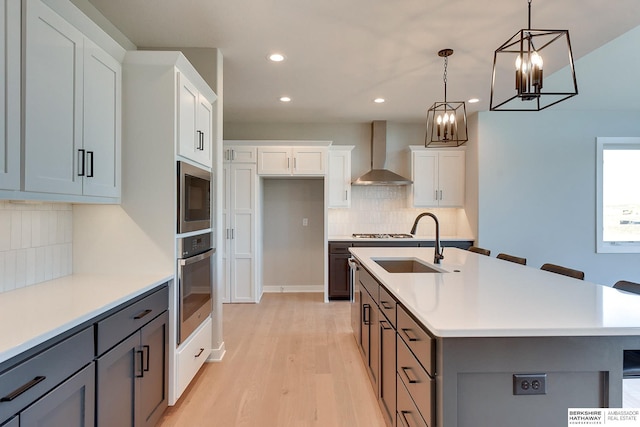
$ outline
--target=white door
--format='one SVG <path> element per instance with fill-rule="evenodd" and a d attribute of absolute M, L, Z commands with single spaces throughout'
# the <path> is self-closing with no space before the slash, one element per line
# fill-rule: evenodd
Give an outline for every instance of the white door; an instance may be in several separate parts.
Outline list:
<path fill-rule="evenodd" d="M 230 265 L 231 275 L 231 302 L 256 302 L 255 242 L 256 189 L 256 166 L 252 164 L 231 164 L 231 200 L 232 230 L 230 255 L 231 259 Z"/>
<path fill-rule="evenodd" d="M 201 141 L 197 134 L 197 117 L 198 111 L 199 93 L 197 89 L 183 74 L 178 73 L 179 87 L 179 96 L 178 117 L 179 129 L 178 154 L 192 160 L 197 161 L 196 150 Z"/>
<path fill-rule="evenodd" d="M 460 151 L 453 152 L 441 152 L 439 155 L 438 174 L 439 188 L 439 206 L 444 207 L 462 207 L 464 204 L 465 165 L 465 153 Z"/>
<path fill-rule="evenodd" d="M 18 190 L 20 185 L 20 80 L 21 66 L 20 62 L 21 34 L 21 4 L 20 0 L 4 0 L 3 6 L 0 6 L 0 70 L 3 70 L 0 79 L 0 99 L 6 102 L 0 102 L 0 189 Z"/>
<path fill-rule="evenodd" d="M 438 152 L 417 151 L 412 153 L 413 206 L 418 207 L 425 207 L 438 206 Z"/>
<path fill-rule="evenodd" d="M 82 194 L 82 171 L 80 167 L 83 159 L 80 139 L 82 135 L 82 89 L 83 63 L 82 58 L 83 34 L 41 2 L 36 0 L 26 2 L 26 26 L 25 65 L 24 76 L 25 80 L 24 115 L 25 190 L 69 194 Z"/>
<path fill-rule="evenodd" d="M 292 172 L 296 175 L 325 175 L 327 151 L 326 147 L 297 147 L 293 149 L 293 167 Z"/>
<path fill-rule="evenodd" d="M 84 123 L 83 147 L 86 151 L 86 176 L 84 180 L 83 191 L 84 195 L 91 195 L 109 197 L 120 197 L 120 142 L 121 90 L 121 64 L 107 53 L 89 40 L 85 40 L 84 71 Z"/>
<path fill-rule="evenodd" d="M 231 201 L 231 165 L 225 163 L 223 167 L 223 188 L 224 190 L 222 212 L 223 236 L 222 263 L 222 286 L 221 295 L 223 304 L 231 302 L 231 273 L 230 264 L 231 258 L 230 254 L 231 246 L 231 236 L 230 232 L 232 225 L 230 221 L 231 217 L 230 211 Z"/>

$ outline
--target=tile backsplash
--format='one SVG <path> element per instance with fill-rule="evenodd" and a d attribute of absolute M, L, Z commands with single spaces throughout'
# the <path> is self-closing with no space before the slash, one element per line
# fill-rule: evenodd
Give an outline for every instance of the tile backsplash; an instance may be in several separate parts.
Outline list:
<path fill-rule="evenodd" d="M 0 201 L 0 293 L 72 274 L 72 205 L 60 203 L 41 203 L 5 201 Z"/>
<path fill-rule="evenodd" d="M 411 207 L 408 191 L 411 187 L 399 186 L 352 186 L 351 207 L 342 209 L 329 209 L 328 216 L 328 236 L 347 236 L 353 233 L 408 233 L 417 215 L 422 212 L 429 211 L 437 215 L 440 225 L 441 236 L 453 237 L 457 236 L 466 238 L 472 236 L 464 208 L 415 208 Z M 433 221 L 425 220 L 421 221 L 416 235 L 435 236 L 435 227 Z"/>

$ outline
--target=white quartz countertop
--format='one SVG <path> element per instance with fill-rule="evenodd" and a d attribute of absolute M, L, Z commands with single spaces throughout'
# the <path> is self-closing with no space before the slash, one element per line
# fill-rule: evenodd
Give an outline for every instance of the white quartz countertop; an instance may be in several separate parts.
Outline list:
<path fill-rule="evenodd" d="M 0 294 L 0 363 L 9 359 L 113 308 L 170 280 L 172 276 L 150 275 L 134 277 L 78 275 L 73 275 Z"/>
<path fill-rule="evenodd" d="M 433 266 L 434 248 L 388 248 L 349 248 L 353 255 L 434 335 L 440 337 L 495 337 L 640 335 L 640 295 L 631 294 L 608 287 L 568 277 L 454 248 L 445 248 L 445 258 L 438 267 L 447 273 L 389 273 L 373 260 L 380 259 L 415 258 Z"/>

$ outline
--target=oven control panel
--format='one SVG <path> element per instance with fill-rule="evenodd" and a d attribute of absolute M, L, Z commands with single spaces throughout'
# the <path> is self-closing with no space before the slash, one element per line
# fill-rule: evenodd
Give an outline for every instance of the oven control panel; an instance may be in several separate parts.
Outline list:
<path fill-rule="evenodd" d="M 180 238 L 178 241 L 178 253 L 180 258 L 187 258 L 198 254 L 206 251 L 212 248 L 212 233 L 205 233 L 197 235 Z"/>

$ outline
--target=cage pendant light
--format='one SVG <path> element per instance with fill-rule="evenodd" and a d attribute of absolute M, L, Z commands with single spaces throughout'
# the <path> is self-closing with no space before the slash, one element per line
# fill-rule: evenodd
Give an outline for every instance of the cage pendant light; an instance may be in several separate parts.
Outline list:
<path fill-rule="evenodd" d="M 493 65 L 490 105 L 490 111 L 539 111 L 579 94 L 577 84 L 569 35 L 568 30 L 549 30 L 531 29 L 531 0 L 528 0 L 528 28 L 519 31 L 495 51 Z M 554 70 L 553 75 L 546 75 L 543 70 L 545 66 Z"/>
<path fill-rule="evenodd" d="M 447 78 L 448 58 L 455 52 L 451 49 L 441 49 L 437 55 L 444 58 L 444 102 L 435 102 L 427 112 L 425 143 L 425 147 L 435 147 L 458 146 L 462 145 L 468 140 L 467 131 L 467 126 L 466 107 L 464 102 L 453 102 L 447 101 Z"/>

